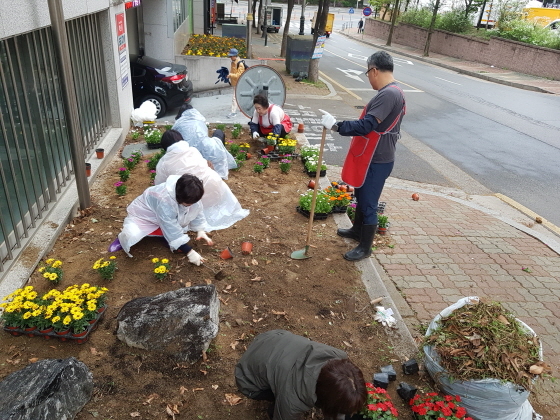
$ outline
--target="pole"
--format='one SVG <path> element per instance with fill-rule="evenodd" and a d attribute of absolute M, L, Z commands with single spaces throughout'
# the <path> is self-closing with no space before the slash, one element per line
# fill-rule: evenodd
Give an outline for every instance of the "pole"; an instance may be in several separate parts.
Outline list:
<path fill-rule="evenodd" d="M 305 15 L 304 17 L 305 7 L 306 0 L 302 0 L 302 5 L 300 21 L 300 28 L 299 35 L 304 35 Z"/>
<path fill-rule="evenodd" d="M 66 31 L 62 4 L 62 0 L 47 0 L 48 5 L 55 48 L 56 58 L 60 73 L 62 94 L 65 114 L 67 119 L 69 140 L 72 160 L 72 165 L 74 169 L 80 208 L 83 210 L 91 206 L 90 192 L 86 174 L 86 168 L 84 154 L 83 140 L 79 125 L 78 107 L 76 97 L 76 93 L 72 71 L 67 35 Z"/>
<path fill-rule="evenodd" d="M 248 5 L 247 22 L 247 34 L 246 38 L 247 42 L 247 49 L 246 47 L 247 54 L 247 58 L 252 58 L 252 44 L 251 40 L 252 34 L 252 22 L 254 18 L 253 13 L 251 13 L 251 8 L 252 0 L 248 0 Z"/>

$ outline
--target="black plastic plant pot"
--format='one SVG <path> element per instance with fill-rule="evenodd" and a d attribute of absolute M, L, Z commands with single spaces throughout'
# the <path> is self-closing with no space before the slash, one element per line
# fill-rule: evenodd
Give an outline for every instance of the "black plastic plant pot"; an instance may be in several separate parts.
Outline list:
<path fill-rule="evenodd" d="M 396 372 L 391 364 L 380 368 L 381 372 L 383 373 L 387 373 L 389 381 L 395 381 L 397 378 Z"/>
<path fill-rule="evenodd" d="M 347 209 L 347 206 L 334 206 L 332 210 L 332 213 L 346 213 Z"/>
<path fill-rule="evenodd" d="M 148 150 L 149 149 L 160 149 L 162 148 L 161 143 L 147 143 Z"/>
<path fill-rule="evenodd" d="M 417 390 L 417 388 L 404 382 L 400 382 L 397 389 L 397 394 L 406 402 L 410 401 L 416 394 Z"/>
<path fill-rule="evenodd" d="M 419 372 L 419 368 L 418 364 L 415 359 L 411 359 L 402 364 L 403 372 L 406 375 L 410 375 L 415 374 Z"/>
<path fill-rule="evenodd" d="M 389 378 L 387 373 L 375 373 L 373 377 L 373 385 L 376 387 L 380 388 L 387 389 L 389 384 Z"/>
<path fill-rule="evenodd" d="M 378 211 L 377 209 L 378 214 L 384 214 L 384 213 L 386 206 L 386 202 L 379 202 L 378 205 Z"/>
<path fill-rule="evenodd" d="M 309 177 L 313 177 L 312 178 L 316 176 L 316 172 L 314 171 L 309 171 L 305 170 L 305 171 Z M 320 177 L 322 177 L 326 176 L 326 170 L 321 170 L 320 173 Z"/>
<path fill-rule="evenodd" d="M 327 219 L 327 218 L 330 213 L 317 213 L 317 211 L 314 215 L 313 221 L 314 220 L 323 220 Z M 297 206 L 296 209 L 297 212 L 307 217 L 308 219 L 310 216 L 310 211 L 302 209 L 300 206 Z"/>

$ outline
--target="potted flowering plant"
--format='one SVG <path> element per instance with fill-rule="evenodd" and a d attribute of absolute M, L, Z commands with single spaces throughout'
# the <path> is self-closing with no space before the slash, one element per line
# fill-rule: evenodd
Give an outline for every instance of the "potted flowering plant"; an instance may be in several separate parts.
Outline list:
<path fill-rule="evenodd" d="M 331 213 L 332 209 L 332 201 L 328 198 L 330 197 L 323 192 L 325 191 L 317 191 L 314 219 L 325 219 Z M 305 216 L 310 217 L 310 211 L 312 199 L 314 191 L 309 189 L 306 193 L 301 194 L 299 201 L 299 206 L 295 209 Z"/>
<path fill-rule="evenodd" d="M 265 167 L 263 162 L 259 161 L 258 161 L 254 164 L 253 169 L 253 171 L 258 174 L 262 173 L 263 172 Z"/>
<path fill-rule="evenodd" d="M 329 196 L 329 198 L 333 203 L 333 213 L 345 213 L 348 205 L 350 204 L 352 198 L 350 194 L 346 192 L 332 186 L 330 186 L 325 189 L 325 193 Z"/>
<path fill-rule="evenodd" d="M 296 148 L 297 142 L 295 139 L 291 139 L 288 137 L 285 138 L 280 140 L 278 144 L 278 151 L 282 154 L 292 154 L 294 153 Z"/>
<path fill-rule="evenodd" d="M 98 259 L 94 264 L 92 268 L 97 271 L 101 276 L 104 280 L 112 280 L 114 276 L 114 273 L 117 269 L 116 256 L 111 256 L 108 261 L 107 261 L 102 258 Z"/>
<path fill-rule="evenodd" d="M 352 417 L 353 420 L 363 419 L 366 420 L 396 420 L 398 417 L 398 413 L 392 402 L 390 397 L 385 389 L 376 387 L 370 383 L 366 383 L 367 395 L 367 400 L 364 409 L 358 414 Z"/>
<path fill-rule="evenodd" d="M 305 146 L 301 148 L 301 157 L 304 162 L 305 163 L 309 158 L 313 158 L 313 157 L 317 159 L 319 154 L 319 146 Z"/>
<path fill-rule="evenodd" d="M 53 259 L 54 258 L 50 258 L 45 261 L 45 265 L 39 268 L 38 272 L 42 273 L 43 277 L 47 279 L 53 283 L 53 284 L 57 284 L 61 281 L 63 276 L 62 263 L 61 261 Z"/>
<path fill-rule="evenodd" d="M 116 194 L 119 196 L 123 196 L 126 194 L 127 190 L 127 186 L 121 181 L 116 181 L 118 182 L 114 183 Z"/>
<path fill-rule="evenodd" d="M 378 233 L 381 235 L 386 235 L 388 226 L 389 224 L 388 220 L 388 216 L 380 214 L 378 214 Z"/>
<path fill-rule="evenodd" d="M 149 150 L 150 149 L 157 149 L 161 148 L 161 138 L 163 134 L 159 129 L 155 128 L 148 128 L 144 130 L 144 137 L 146 141 Z"/>
<path fill-rule="evenodd" d="M 154 265 L 154 274 L 157 280 L 163 280 L 168 274 L 170 270 L 169 271 L 170 263 L 169 265 L 169 260 L 165 258 L 161 259 L 157 258 L 153 258 L 152 261 Z"/>
<path fill-rule="evenodd" d="M 262 162 L 264 169 L 268 168 L 270 164 L 270 160 L 271 160 L 269 156 L 267 155 L 263 155 L 262 157 L 261 155 L 260 161 Z"/>
<path fill-rule="evenodd" d="M 316 171 L 319 170 L 320 172 L 320 176 L 325 176 L 326 174 L 326 170 L 327 168 L 325 162 L 323 161 L 320 166 L 319 166 L 317 157 L 308 157 L 305 162 L 305 166 L 308 176 L 312 177 L 315 176 Z"/>
<path fill-rule="evenodd" d="M 352 223 L 354 222 L 357 204 L 358 203 L 352 202 L 347 206 L 346 212 Z"/>
<path fill-rule="evenodd" d="M 249 143 L 244 142 L 246 143 L 241 143 L 239 146 L 240 151 L 248 152 L 250 151 L 250 147 Z"/>
<path fill-rule="evenodd" d="M 424 396 L 417 395 L 409 401 L 412 410 L 415 414 L 417 420 L 474 420 L 470 417 L 466 417 L 466 409 L 458 404 L 462 401 L 458 395 L 454 396 L 449 395 L 441 396 L 437 393 L 429 393 Z"/>
<path fill-rule="evenodd" d="M 282 159 L 279 164 L 280 168 L 282 173 L 288 173 L 291 167 L 292 163 L 293 162 L 289 159 Z"/>
<path fill-rule="evenodd" d="M 230 145 L 230 154 L 233 156 L 237 155 L 240 149 L 240 145 L 236 144 L 237 143 L 233 143 L 231 144 Z"/>
<path fill-rule="evenodd" d="M 125 167 L 121 167 L 120 169 L 119 167 L 119 173 L 120 181 L 122 182 L 126 182 L 129 178 L 130 175 L 130 171 L 126 168 Z"/>

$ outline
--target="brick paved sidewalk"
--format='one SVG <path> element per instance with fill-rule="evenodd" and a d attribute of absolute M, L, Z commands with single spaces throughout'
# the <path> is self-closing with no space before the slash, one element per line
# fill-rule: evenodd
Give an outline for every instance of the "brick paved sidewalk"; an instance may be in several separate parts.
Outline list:
<path fill-rule="evenodd" d="M 418 335 L 418 323 L 430 321 L 441 310 L 465 296 L 486 297 L 503 303 L 505 307 L 536 331 L 543 341 L 544 360 L 552 365 L 556 376 L 560 370 L 560 256 L 538 240 L 498 219 L 463 203 L 444 197 L 422 192 L 420 200 L 416 202 L 411 199 L 412 190 L 393 188 L 386 185 L 381 200 L 387 202 L 386 214 L 391 224 L 389 231 L 396 244 L 394 248 L 375 253 L 375 257 L 405 299 L 415 317 L 403 317 L 413 335 Z M 560 385 L 546 381 L 531 399 L 538 404 L 550 408 L 551 415 L 559 403 Z M 527 266 L 530 272 L 522 271 Z"/>

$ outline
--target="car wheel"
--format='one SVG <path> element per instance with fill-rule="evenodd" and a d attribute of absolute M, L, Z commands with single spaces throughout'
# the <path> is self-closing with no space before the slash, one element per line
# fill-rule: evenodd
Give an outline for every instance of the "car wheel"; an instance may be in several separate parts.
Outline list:
<path fill-rule="evenodd" d="M 156 114 L 156 118 L 162 117 L 165 115 L 166 109 L 166 105 L 164 101 L 159 97 L 155 95 L 148 95 L 141 100 L 141 104 L 142 103 L 146 101 L 152 102 L 156 107 L 157 112 Z"/>
<path fill-rule="evenodd" d="M 279 29 L 276 29 L 275 32 L 278 33 L 279 31 Z"/>

